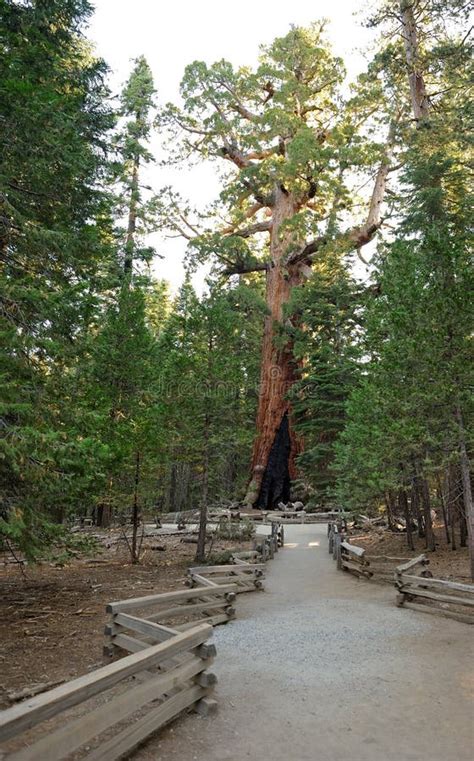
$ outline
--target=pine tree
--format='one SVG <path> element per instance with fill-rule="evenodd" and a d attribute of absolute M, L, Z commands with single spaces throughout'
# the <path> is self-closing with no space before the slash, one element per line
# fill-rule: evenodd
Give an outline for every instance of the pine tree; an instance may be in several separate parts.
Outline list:
<path fill-rule="evenodd" d="M 311 488 L 313 505 L 333 504 L 335 499 L 334 447 L 339 435 L 344 428 L 346 417 L 345 411 L 347 399 L 355 384 L 360 368 L 360 349 L 359 342 L 363 327 L 361 323 L 364 300 L 363 289 L 353 281 L 347 269 L 336 256 L 332 262 L 325 262 L 324 266 L 315 266 L 311 278 L 304 287 L 296 290 L 291 306 L 295 322 L 298 327 L 293 330 L 294 354 L 299 363 L 299 379 L 292 389 L 291 397 L 294 410 L 297 430 L 304 440 L 304 450 L 299 459 L 299 466 L 306 482 Z"/>
<path fill-rule="evenodd" d="M 0 243 L 1 339 L 5 349 L 1 357 L 2 397 L 2 534 L 13 538 L 30 555 L 51 539 L 52 526 L 47 522 L 47 514 L 60 520 L 79 502 L 79 493 L 95 479 L 88 466 L 95 457 L 100 458 L 100 444 L 80 430 L 81 413 L 72 411 L 75 371 L 83 351 L 83 338 L 95 308 L 100 264 L 108 254 L 108 242 L 101 226 L 94 221 L 107 213 L 107 201 L 99 189 L 108 130 L 112 124 L 104 80 L 107 67 L 95 58 L 81 31 L 91 12 L 91 5 L 83 0 L 57 0 L 20 3 L 6 0 L 2 4 L 0 74 L 0 108 L 2 127 L 0 170 Z"/>
<path fill-rule="evenodd" d="M 409 31 L 410 45 L 404 47 L 415 129 L 406 130 L 407 145 L 399 205 L 402 221 L 396 232 L 396 240 L 380 252 L 377 275 L 379 297 L 369 310 L 366 350 L 372 361 L 348 405 L 349 423 L 343 435 L 339 459 L 341 495 L 353 503 L 364 499 L 381 500 L 384 492 L 398 492 L 407 523 L 407 536 L 410 544 L 409 524 L 414 516 L 430 550 L 435 548 L 431 522 L 431 496 L 445 474 L 449 483 L 456 469 L 461 477 L 465 511 L 460 517 L 462 539 L 465 528 L 473 535 L 469 526 L 472 507 L 469 471 L 469 442 L 466 432 L 473 413 L 468 390 L 472 382 L 469 337 L 472 332 L 472 312 L 465 294 L 472 288 L 472 271 L 469 261 L 468 217 L 469 202 L 468 181 L 464 158 L 467 140 L 459 125 L 466 112 L 465 92 L 469 52 L 463 32 L 457 39 L 446 37 L 437 4 L 402 3 L 405 39 Z M 427 20 L 441 31 L 430 50 L 426 29 Z M 427 77 L 436 78 L 439 89 L 436 101 L 426 86 Z"/>
<path fill-rule="evenodd" d="M 148 146 L 151 134 L 155 91 L 152 72 L 145 58 L 141 56 L 135 61 L 133 70 L 121 93 L 121 107 L 119 113 L 120 120 L 124 122 L 114 141 L 116 156 L 112 165 L 113 179 L 117 185 L 115 217 L 118 221 L 122 217 L 126 217 L 126 228 L 118 230 L 118 239 L 124 276 L 128 277 L 132 276 L 134 262 L 150 262 L 155 252 L 146 242 L 146 236 L 153 230 L 155 203 L 148 187 L 144 185 L 142 176 L 144 168 L 154 160 Z"/>

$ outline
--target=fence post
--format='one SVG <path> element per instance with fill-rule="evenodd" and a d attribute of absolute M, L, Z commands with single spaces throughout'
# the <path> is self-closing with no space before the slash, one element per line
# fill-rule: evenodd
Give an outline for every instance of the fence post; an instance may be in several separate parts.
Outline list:
<path fill-rule="evenodd" d="M 336 536 L 335 547 L 336 555 L 335 555 L 337 563 L 337 568 L 338 570 L 342 570 L 342 559 L 341 546 L 342 538 L 341 534 Z"/>

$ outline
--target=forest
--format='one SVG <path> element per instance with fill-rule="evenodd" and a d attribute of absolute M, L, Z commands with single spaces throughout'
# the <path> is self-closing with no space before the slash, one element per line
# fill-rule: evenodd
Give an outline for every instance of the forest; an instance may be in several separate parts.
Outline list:
<path fill-rule="evenodd" d="M 409 548 L 416 533 L 435 551 L 434 515 L 439 516 L 451 548 L 469 546 L 474 579 L 474 514 L 471 477 L 473 406 L 471 207 L 472 44 L 465 0 L 379 0 L 361 23 L 377 31 L 377 46 L 367 54 L 366 70 L 352 81 L 330 45 L 324 20 L 307 27 L 289 26 L 285 35 L 262 47 L 258 62 L 189 61 L 174 102 L 165 103 L 144 55 L 134 60 L 120 94 L 111 91 L 108 63 L 100 58 L 86 35 L 94 5 L 86 0 L 0 0 L 0 330 L 1 336 L 0 545 L 33 561 L 75 548 L 71 526 L 86 519 L 103 528 L 115 523 L 137 526 L 147 517 L 199 508 L 204 532 L 208 508 L 215 506 L 268 510 L 298 499 L 311 511 L 341 508 L 351 515 L 385 516 L 389 527 L 404 527 Z M 179 165 L 184 172 L 199 162 L 214 166 L 221 188 L 213 203 L 199 208 L 173 186 L 159 183 L 160 167 Z M 149 244 L 154 234 L 180 240 L 186 256 L 186 276 L 176 293 L 160 274 L 161 246 Z M 205 288 L 194 287 L 194 274 L 205 269 Z M 156 186 L 147 181 L 153 165 Z"/>

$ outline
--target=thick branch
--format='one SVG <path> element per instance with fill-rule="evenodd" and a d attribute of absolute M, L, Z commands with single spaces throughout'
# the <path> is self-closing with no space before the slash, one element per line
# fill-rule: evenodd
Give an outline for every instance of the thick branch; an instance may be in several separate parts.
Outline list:
<path fill-rule="evenodd" d="M 221 273 L 225 276 L 230 276 L 238 274 L 246 274 L 263 271 L 267 271 L 269 264 L 268 262 L 256 262 L 245 264 L 247 263 L 240 263 L 236 262 L 235 265 L 230 266 L 230 267 Z"/>
<path fill-rule="evenodd" d="M 395 134 L 395 123 L 393 120 L 390 124 L 389 131 L 385 153 L 377 173 L 370 201 L 368 213 L 366 221 L 364 225 L 355 228 L 348 232 L 348 237 L 351 243 L 351 247 L 357 249 L 370 242 L 382 223 L 381 208 L 385 197 L 388 174 L 391 172 L 391 160 L 393 149 Z"/>
<path fill-rule="evenodd" d="M 231 104 L 231 108 L 241 115 L 245 119 L 252 121 L 258 118 L 257 114 L 252 113 L 249 109 L 247 109 L 237 95 L 234 89 L 224 80 L 219 80 L 221 85 L 231 94 L 235 101 L 235 103 Z"/>
<path fill-rule="evenodd" d="M 244 153 L 234 144 L 226 142 L 222 150 L 222 156 L 231 161 L 239 168 L 245 168 L 253 165 L 254 160 L 259 161 L 264 159 L 279 152 L 281 146 L 273 146 L 270 148 L 259 151 L 252 151 L 248 153 Z"/>
<path fill-rule="evenodd" d="M 390 163 L 393 150 L 395 131 L 395 122 L 391 121 L 385 153 L 379 168 L 377 172 L 368 210 L 367 218 L 364 224 L 347 230 L 339 236 L 336 236 L 336 241 L 344 240 L 348 245 L 350 249 L 359 249 L 371 241 L 382 224 L 381 208 L 386 192 L 387 179 L 391 169 Z M 287 260 L 287 264 L 294 264 L 302 261 L 309 264 L 322 247 L 333 238 L 326 235 L 309 242 L 302 250 L 291 255 Z"/>
<path fill-rule="evenodd" d="M 271 220 L 262 222 L 256 223 L 246 228 L 236 229 L 232 227 L 228 227 L 221 231 L 222 234 L 236 236 L 243 238 L 247 238 L 252 236 L 253 234 L 263 232 L 271 232 Z"/>

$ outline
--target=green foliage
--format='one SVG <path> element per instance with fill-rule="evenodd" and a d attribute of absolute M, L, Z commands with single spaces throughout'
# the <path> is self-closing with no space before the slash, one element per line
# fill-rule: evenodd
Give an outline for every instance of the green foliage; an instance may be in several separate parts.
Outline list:
<path fill-rule="evenodd" d="M 107 202 L 97 188 L 104 170 L 103 157 L 107 131 L 112 123 L 104 80 L 106 69 L 104 63 L 94 57 L 80 30 L 92 11 L 89 4 L 79 0 L 19 3 L 8 0 L 2 4 L 0 74 L 0 111 L 2 122 L 0 173 L 0 212 L 2 220 L 0 239 L 1 344 L 5 347 L 1 359 L 2 396 L 1 407 L 2 433 L 0 473 L 2 485 L 2 534 L 14 531 L 15 541 L 31 553 L 52 537 L 51 522 L 44 517 L 48 512 L 58 520 L 81 500 L 85 491 L 97 477 L 91 465 L 100 449 L 100 443 L 83 434 L 83 410 L 72 409 L 69 403 L 75 388 L 75 370 L 82 357 L 82 339 L 95 307 L 95 291 L 101 261 L 109 255 L 106 236 L 97 221 L 107 210 Z"/>
<path fill-rule="evenodd" d="M 197 505 L 205 472 L 208 483 L 208 494 L 210 502 L 240 496 L 247 476 L 248 460 L 253 437 L 259 369 L 259 345 L 261 338 L 261 326 L 264 307 L 257 286 L 250 283 L 231 287 L 209 283 L 209 293 L 199 300 L 189 282 L 185 282 L 177 296 L 168 320 L 159 338 L 158 347 L 159 386 L 157 412 L 160 429 L 165 432 L 161 458 L 170 465 L 176 462 L 187 463 L 194 478 L 189 485 L 189 499 Z M 166 505 L 173 509 L 164 495 Z"/>
<path fill-rule="evenodd" d="M 127 220 L 125 227 L 117 226 L 116 235 L 120 253 L 120 263 L 127 274 L 132 271 L 134 261 L 150 263 L 156 252 L 147 242 L 147 236 L 156 226 L 157 199 L 141 179 L 140 173 L 146 165 L 155 161 L 148 145 L 151 134 L 156 91 L 151 70 L 145 58 L 141 56 L 135 60 L 133 69 L 121 95 L 121 107 L 118 115 L 120 128 L 113 139 L 114 159 L 111 164 L 111 179 L 116 191 L 114 197 L 114 213 L 117 223 L 122 217 Z"/>
<path fill-rule="evenodd" d="M 455 413 L 458 408 L 468 430 L 472 420 L 472 331 L 474 320 L 472 305 L 466 296 L 474 286 L 469 250 L 468 225 L 470 202 L 467 178 L 458 158 L 439 152 L 436 146 L 426 146 L 423 152 L 419 140 L 407 157 L 408 161 L 403 177 L 406 191 L 402 201 L 405 213 L 395 241 L 381 250 L 376 274 L 381 295 L 367 309 L 367 330 L 364 342 L 365 353 L 370 359 L 348 404 L 348 423 L 341 439 L 339 451 L 340 495 L 346 504 L 358 505 L 379 499 L 390 489 L 405 485 L 419 463 L 427 475 L 439 472 L 458 459 L 459 428 Z"/>
<path fill-rule="evenodd" d="M 335 498 L 334 448 L 337 440 L 345 425 L 347 399 L 356 384 L 361 360 L 359 342 L 363 327 L 361 323 L 364 299 L 363 290 L 354 283 L 347 271 L 335 257 L 321 266 L 316 266 L 311 280 L 304 287 L 295 290 L 291 307 L 297 327 L 291 332 L 295 357 L 300 367 L 300 379 L 291 390 L 291 398 L 297 430 L 304 440 L 304 452 L 299 458 L 299 465 L 306 480 L 311 485 L 313 501 L 317 504 L 332 503 Z"/>
<path fill-rule="evenodd" d="M 32 559 L 82 551 L 65 527 L 76 517 L 109 513 L 127 520 L 135 491 L 141 511 L 196 506 L 202 498 L 214 502 L 243 495 L 254 432 L 263 319 L 268 315 L 259 274 L 269 263 L 269 242 L 256 234 L 269 232 L 274 193 L 291 194 L 295 209 L 278 229 L 291 251 L 322 237 L 311 276 L 294 293 L 274 346 L 291 343 L 300 376 L 290 396 L 305 450 L 299 463 L 317 505 L 334 501 L 363 512 L 421 474 L 431 479 L 459 462 L 459 428 L 472 429 L 472 263 L 469 257 L 471 199 L 467 163 L 473 107 L 466 95 L 471 69 L 469 39 L 454 21 L 463 14 L 459 2 L 414 4 L 421 33 L 417 64 L 430 85 L 430 115 L 417 128 L 413 125 L 403 41 L 392 26 L 394 2 L 384 2 L 375 21 L 389 34 L 346 97 L 343 63 L 330 52 L 322 24 L 293 29 L 263 49 L 256 68 L 234 68 L 228 61 L 190 63 L 182 83 L 183 109 L 170 105 L 156 116 L 155 89 L 151 69 L 143 57 L 136 58 L 115 114 L 110 110 L 104 62 L 96 58 L 82 31 L 92 9 L 87 0 L 3 0 L 0 27 L 0 295 L 1 386 L 0 415 L 0 540 Z M 383 156 L 382 133 L 395 113 L 394 145 L 401 169 L 385 208 L 393 221 L 373 261 L 372 284 L 364 287 L 354 279 L 346 259 L 348 221 L 358 224 L 365 199 L 359 192 Z M 149 146 L 155 126 L 172 129 L 169 160 L 199 158 L 228 161 L 218 200 L 206 213 L 196 214 L 170 187 L 158 198 L 142 176 L 154 159 Z M 144 268 L 156 255 L 147 236 L 158 228 L 171 228 L 189 241 L 188 265 L 214 262 L 204 296 L 198 297 L 188 278 L 173 300 L 164 281 L 146 278 Z"/>

